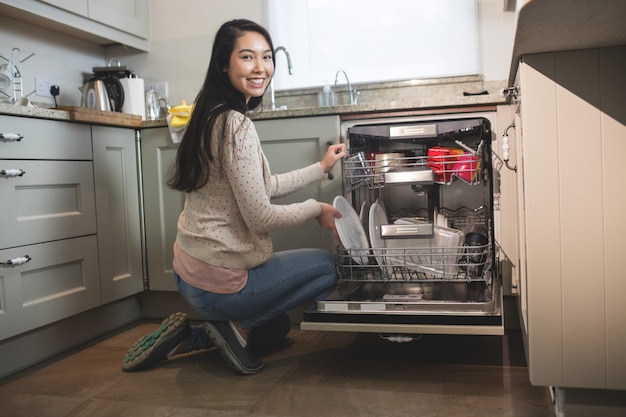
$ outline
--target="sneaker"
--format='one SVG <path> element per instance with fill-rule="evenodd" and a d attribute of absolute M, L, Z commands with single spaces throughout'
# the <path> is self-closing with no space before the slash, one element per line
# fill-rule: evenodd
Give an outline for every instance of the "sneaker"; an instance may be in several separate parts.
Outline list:
<path fill-rule="evenodd" d="M 122 363 L 122 370 L 128 372 L 143 369 L 157 362 L 167 359 L 170 353 L 174 351 L 181 343 L 186 341 L 191 336 L 191 330 L 186 313 L 177 312 L 164 319 L 158 329 L 146 335 L 133 344 L 124 357 Z"/>
<path fill-rule="evenodd" d="M 228 321 L 216 321 L 214 322 L 205 322 L 207 332 L 212 342 L 219 350 L 221 355 L 225 360 L 228 366 L 232 369 L 244 375 L 250 375 L 259 372 L 263 367 L 263 361 L 259 358 L 251 354 L 248 349 L 241 345 Z"/>

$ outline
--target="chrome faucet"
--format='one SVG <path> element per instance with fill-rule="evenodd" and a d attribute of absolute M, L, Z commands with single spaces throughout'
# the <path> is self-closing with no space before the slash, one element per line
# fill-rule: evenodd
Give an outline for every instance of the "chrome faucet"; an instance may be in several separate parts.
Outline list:
<path fill-rule="evenodd" d="M 338 78 L 341 72 L 345 77 L 350 97 L 350 104 L 353 105 L 357 104 L 358 94 L 358 92 L 352 89 L 352 87 L 347 74 L 344 70 L 338 70 L 336 73 L 334 86 L 335 85 L 336 88 L 338 82 Z"/>
<path fill-rule="evenodd" d="M 293 75 L 293 69 L 291 60 L 290 55 L 287 49 L 283 46 L 279 46 L 275 48 L 275 59 L 279 51 L 284 51 L 287 61 L 289 75 Z M 273 82 L 273 78 L 269 85 L 270 91 L 270 110 L 276 110 L 275 96 Z"/>

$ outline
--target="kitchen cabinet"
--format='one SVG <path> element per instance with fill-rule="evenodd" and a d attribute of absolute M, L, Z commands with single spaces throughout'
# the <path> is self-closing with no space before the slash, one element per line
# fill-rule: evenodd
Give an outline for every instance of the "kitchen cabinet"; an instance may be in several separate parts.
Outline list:
<path fill-rule="evenodd" d="M 623 220 L 623 209 L 626 204 L 626 188 L 623 183 L 622 157 L 626 152 L 626 77 L 626 46 L 524 55 L 520 63 L 518 73 L 520 97 L 516 144 L 518 153 L 520 214 L 519 225 L 521 313 L 526 339 L 530 379 L 534 385 L 609 390 L 626 390 L 626 313 L 623 306 L 626 295 L 626 281 L 624 277 L 624 240 L 626 225 Z"/>
<path fill-rule="evenodd" d="M 178 145 L 173 144 L 168 129 L 163 128 L 141 130 L 141 152 L 144 194 L 146 234 L 146 247 L 149 283 L 150 290 L 176 291 L 172 266 L 172 248 L 177 234 L 177 221 L 184 204 L 184 194 L 173 190 L 167 187 L 166 180 L 169 168 L 174 161 Z M 317 162 L 324 156 L 328 142 L 335 143 L 339 141 L 340 129 L 338 116 L 323 116 L 273 120 L 255 121 L 255 125 L 261 139 L 262 147 L 274 172 L 283 172 Z M 275 251 L 301 247 L 318 247 L 333 250 L 333 237 L 327 230 L 322 230 L 314 219 L 310 220 L 299 227 L 273 233 L 272 238 Z M 338 163 L 333 172 L 335 178 L 331 180 L 326 179 L 289 196 L 274 200 L 275 204 L 285 204 L 310 198 L 331 203 L 334 197 L 342 192 L 340 168 Z"/>
<path fill-rule="evenodd" d="M 101 0 L 38 0 L 44 3 L 49 4 L 72 13 L 89 18 L 94 21 L 102 23 L 145 39 L 149 39 L 149 5 L 148 0 L 109 0 L 105 1 Z"/>
<path fill-rule="evenodd" d="M 141 158 L 145 212 L 145 223 L 147 270 L 150 291 L 177 291 L 174 279 L 172 266 L 173 256 L 172 250 L 177 231 L 177 221 L 184 204 L 184 194 L 168 187 L 166 183 L 168 171 L 174 161 L 178 145 L 172 143 L 168 128 L 155 128 L 141 130 Z"/>
<path fill-rule="evenodd" d="M 518 172 L 521 168 L 516 166 L 517 156 L 517 149 L 512 145 L 519 143 L 514 139 L 517 132 L 515 127 L 520 125 L 516 121 L 516 115 L 517 103 L 507 105 L 501 105 L 497 107 L 497 128 L 492 126 L 494 130 L 495 140 L 492 144 L 492 148 L 497 156 L 493 159 L 494 173 L 494 190 L 495 224 L 499 225 L 495 230 L 495 239 L 498 243 L 499 271 L 502 277 L 503 289 L 503 294 L 516 296 L 512 300 L 517 301 L 520 296 L 520 275 L 519 270 L 521 266 L 518 261 L 519 247 L 518 220 L 520 215 L 518 193 Z M 508 165 L 501 159 L 505 157 L 503 152 L 504 138 L 505 133 L 510 148 Z M 516 305 L 511 305 L 512 310 L 509 316 L 518 319 L 515 309 Z"/>
<path fill-rule="evenodd" d="M 101 126 L 92 126 L 94 178 L 96 191 L 95 196 L 97 215 L 97 234 L 100 270 L 100 279 L 102 303 L 106 303 L 143 291 L 144 283 L 141 230 L 142 226 L 141 217 L 136 142 L 135 138 L 136 131 L 132 129 Z"/>
<path fill-rule="evenodd" d="M 340 121 L 339 116 L 322 116 L 318 117 L 305 117 L 285 119 L 255 121 L 255 125 L 261 141 L 263 150 L 274 173 L 284 172 L 303 167 L 320 161 L 323 157 L 329 144 L 340 142 Z M 326 230 L 321 229 L 316 220 L 310 219 L 301 225 L 272 233 L 273 246 L 275 251 L 306 247 L 314 247 L 334 251 L 334 237 Z M 325 179 L 288 196 L 272 200 L 277 204 L 287 204 L 303 201 L 310 198 L 331 204 L 335 196 L 342 195 L 342 184 L 341 163 L 337 163 L 331 172 L 333 180 Z"/>
<path fill-rule="evenodd" d="M 2 7 L 3 14 L 34 24 L 94 42 L 100 45 L 109 45 L 114 42 L 143 51 L 150 51 L 149 8 L 149 0 L 4 0 L 0 0 Z"/>
<path fill-rule="evenodd" d="M 0 248 L 21 246 L 36 242 L 57 240 L 96 233 L 92 161 L 64 161 L 2 160 L 1 172 L 8 172 L 13 169 L 24 172 L 15 176 L 1 175 L 0 188 L 2 195 L 0 206 L 2 231 L 0 239 Z"/>
<path fill-rule="evenodd" d="M 4 116 L 0 116 L 0 132 L 20 134 L 21 140 L 0 140 L 0 219 L 2 231 L 0 238 L 0 339 L 5 339 L 87 310 L 100 304 L 100 295 L 96 235 L 96 217 L 90 131 L 88 126 L 68 123 Z"/>
<path fill-rule="evenodd" d="M 149 39 L 149 4 L 148 0 L 87 0 L 89 17 L 93 20 L 132 34 L 144 39 Z"/>
<path fill-rule="evenodd" d="M 24 264 L 12 266 L 4 264 L 0 265 L 0 281 L 3 285 L 0 289 L 1 314 L 0 315 L 0 341 L 88 310 L 101 304 L 98 276 L 97 244 L 95 234 L 74 238 L 15 247 L 0 250 L 0 259 L 2 263 L 28 256 L 31 260 Z"/>
<path fill-rule="evenodd" d="M 44 3 L 46 3 L 81 16 L 89 17 L 88 6 L 87 0 L 38 0 Z"/>

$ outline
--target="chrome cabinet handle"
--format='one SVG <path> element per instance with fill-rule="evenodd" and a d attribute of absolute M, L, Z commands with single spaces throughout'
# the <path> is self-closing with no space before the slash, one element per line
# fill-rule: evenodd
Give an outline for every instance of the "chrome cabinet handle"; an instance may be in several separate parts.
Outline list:
<path fill-rule="evenodd" d="M 15 133 L 0 133 L 0 139 L 7 141 L 22 141 L 20 140 L 24 137 L 22 135 Z"/>
<path fill-rule="evenodd" d="M 21 265 L 28 262 L 32 259 L 29 255 L 26 255 L 22 257 L 18 257 L 5 261 L 7 262 L 0 262 L 0 266 L 16 266 Z"/>
<path fill-rule="evenodd" d="M 0 176 L 11 177 L 23 176 L 25 173 L 25 171 L 21 169 L 2 169 L 4 170 L 0 170 Z"/>

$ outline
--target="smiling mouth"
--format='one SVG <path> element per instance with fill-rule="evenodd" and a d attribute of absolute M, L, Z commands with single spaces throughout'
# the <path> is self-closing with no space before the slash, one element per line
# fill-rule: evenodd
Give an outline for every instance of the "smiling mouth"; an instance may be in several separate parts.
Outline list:
<path fill-rule="evenodd" d="M 256 78 L 252 79 L 248 79 L 249 82 L 257 87 L 262 87 L 264 84 L 265 79 L 261 78 Z"/>

